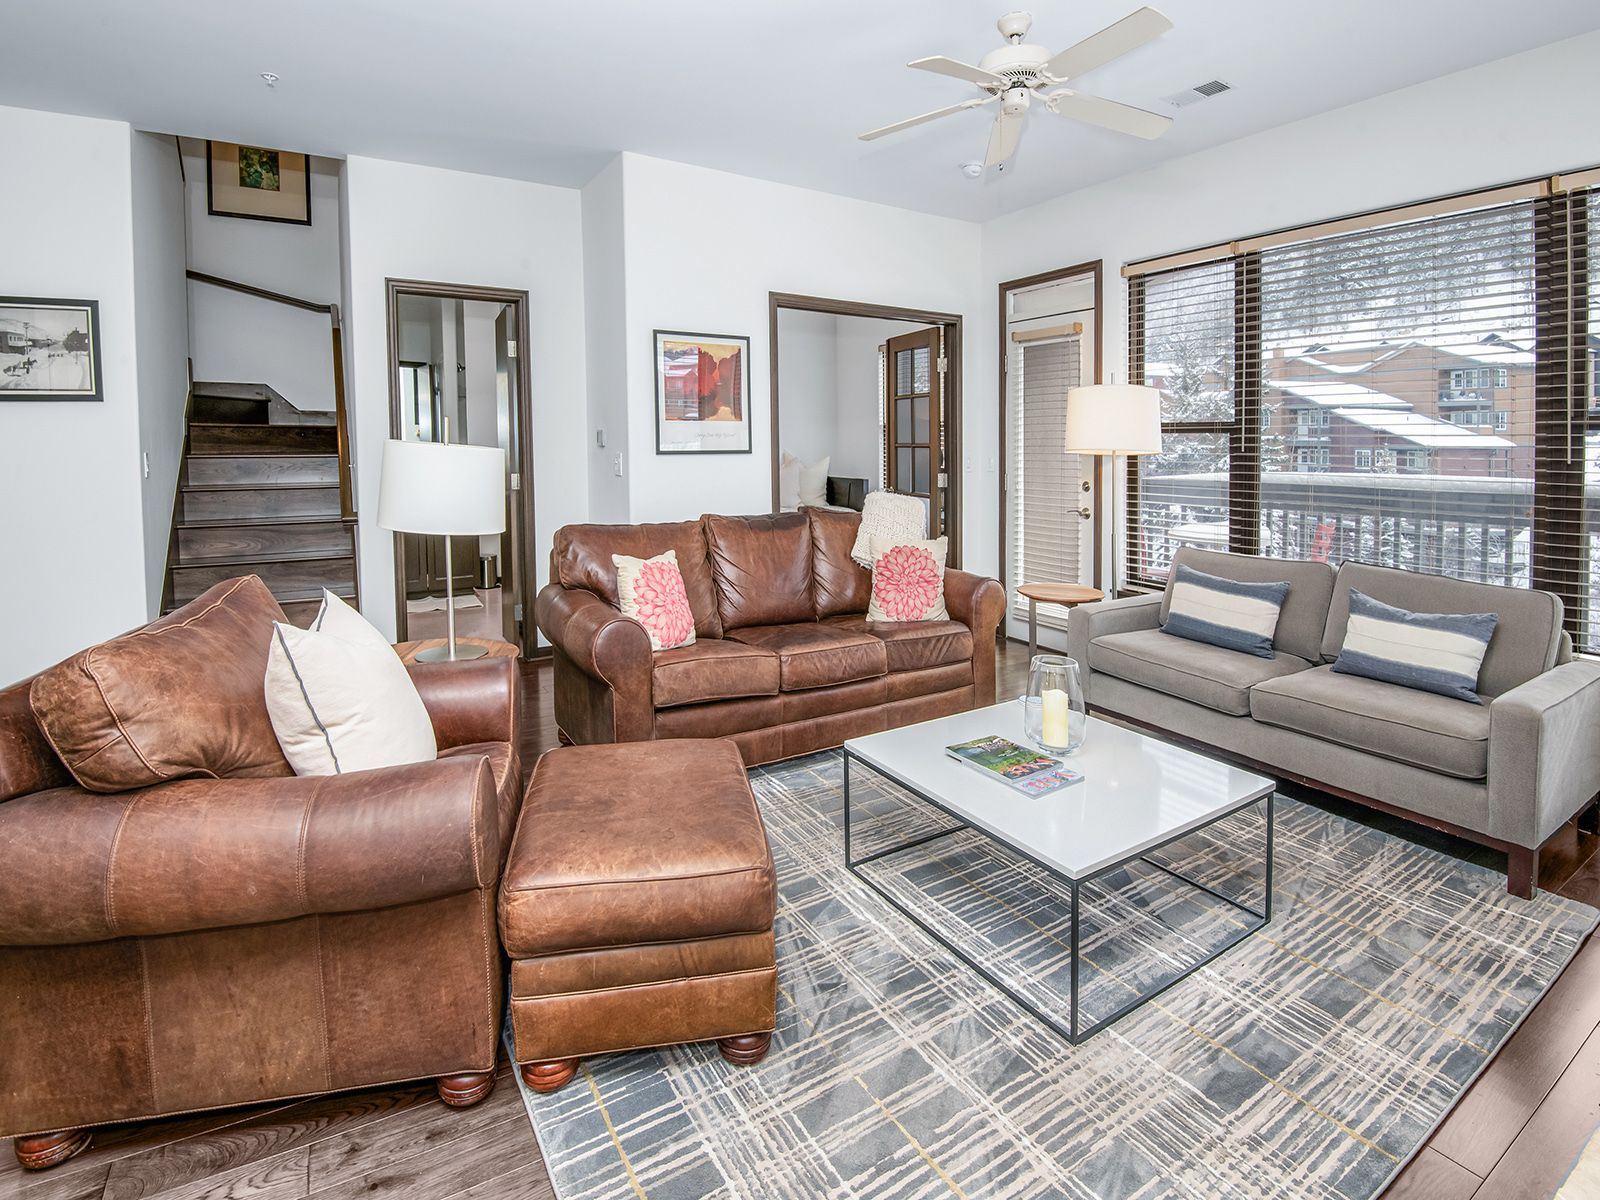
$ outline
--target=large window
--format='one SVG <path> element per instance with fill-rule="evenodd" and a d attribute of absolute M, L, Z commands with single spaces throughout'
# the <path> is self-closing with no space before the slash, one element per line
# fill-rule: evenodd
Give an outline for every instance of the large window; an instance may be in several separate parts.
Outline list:
<path fill-rule="evenodd" d="M 1600 652 L 1600 526 L 1590 514 L 1600 497 L 1600 433 L 1590 435 L 1591 414 L 1600 419 L 1590 327 L 1588 224 L 1596 199 L 1579 190 L 1387 224 L 1354 221 L 1323 236 L 1263 238 L 1221 258 L 1132 276 L 1130 377 L 1161 389 L 1164 409 L 1164 454 L 1134 461 L 1129 575 L 1150 585 L 1164 582 L 1174 550 L 1185 545 L 1335 563 L 1355 559 L 1494 583 L 1547 588 L 1563 596 L 1570 630 L 1581 648 Z"/>

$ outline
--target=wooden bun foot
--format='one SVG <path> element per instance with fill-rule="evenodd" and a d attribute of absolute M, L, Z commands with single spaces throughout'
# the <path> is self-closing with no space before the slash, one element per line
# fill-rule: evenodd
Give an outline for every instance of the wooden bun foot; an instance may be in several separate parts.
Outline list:
<path fill-rule="evenodd" d="M 772 1033 L 767 1032 L 720 1039 L 718 1043 L 721 1054 L 730 1063 L 740 1066 L 749 1066 L 760 1062 L 769 1051 Z"/>
<path fill-rule="evenodd" d="M 577 1073 L 579 1059 L 571 1058 L 518 1065 L 523 1080 L 530 1089 L 538 1093 L 552 1093 L 565 1086 Z"/>
<path fill-rule="evenodd" d="M 441 1102 L 453 1107 L 464 1108 L 477 1104 L 491 1093 L 495 1085 L 495 1073 L 491 1071 L 485 1072 L 467 1073 L 438 1077 L 435 1082 Z"/>
<path fill-rule="evenodd" d="M 45 1135 L 13 1138 L 14 1154 L 22 1167 L 29 1170 L 44 1170 L 61 1164 L 87 1148 L 92 1140 L 92 1129 L 78 1128 Z"/>

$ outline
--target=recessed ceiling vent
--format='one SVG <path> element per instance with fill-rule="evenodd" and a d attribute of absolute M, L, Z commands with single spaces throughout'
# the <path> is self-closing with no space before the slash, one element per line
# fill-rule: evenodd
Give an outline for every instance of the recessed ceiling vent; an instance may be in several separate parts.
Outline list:
<path fill-rule="evenodd" d="M 1232 86 L 1220 80 L 1214 80 L 1159 98 L 1173 106 L 1182 108 L 1230 90 Z"/>

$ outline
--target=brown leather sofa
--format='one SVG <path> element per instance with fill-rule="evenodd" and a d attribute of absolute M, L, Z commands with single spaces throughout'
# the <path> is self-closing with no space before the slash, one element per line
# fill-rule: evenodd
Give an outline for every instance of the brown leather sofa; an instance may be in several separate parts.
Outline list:
<path fill-rule="evenodd" d="M 696 521 L 666 524 L 566 526 L 554 535 L 549 583 L 537 597 L 536 622 L 554 650 L 556 720 L 562 736 L 578 745 L 723 735 L 736 741 L 748 766 L 840 745 L 849 738 L 992 704 L 995 696 L 995 636 L 1005 597 L 998 581 L 958 570 L 945 572 L 946 622 L 867 623 L 872 574 L 850 558 L 861 514 L 808 507 L 796 513 L 743 517 L 707 515 Z M 613 553 L 649 558 L 674 549 L 695 621 L 696 643 L 653 653 L 644 627 L 620 615 Z"/>
<path fill-rule="evenodd" d="M 520 801 L 518 674 L 511 658 L 409 668 L 437 731 L 437 761 L 328 777 L 296 778 L 275 743 L 261 692 L 272 622 L 283 614 L 258 578 L 220 583 L 189 606 L 0 693 L 0 1126 L 26 1167 L 52 1166 L 88 1144 L 88 1126 L 432 1077 L 447 1104 L 472 1104 L 492 1089 L 503 1006 L 503 969 L 495 913 L 498 881 Z"/>

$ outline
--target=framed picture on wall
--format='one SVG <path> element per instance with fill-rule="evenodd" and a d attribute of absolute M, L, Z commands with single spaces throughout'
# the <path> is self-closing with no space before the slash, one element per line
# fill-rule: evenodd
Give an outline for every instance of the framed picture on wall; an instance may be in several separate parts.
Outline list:
<path fill-rule="evenodd" d="M 0 400 L 24 401 L 103 400 L 97 301 L 0 297 Z"/>
<path fill-rule="evenodd" d="M 207 192 L 208 214 L 311 225 L 309 159 L 305 154 L 207 140 Z"/>
<path fill-rule="evenodd" d="M 752 448 L 748 389 L 749 337 L 734 335 L 714 335 L 654 330 L 656 454 L 750 453 Z"/>

